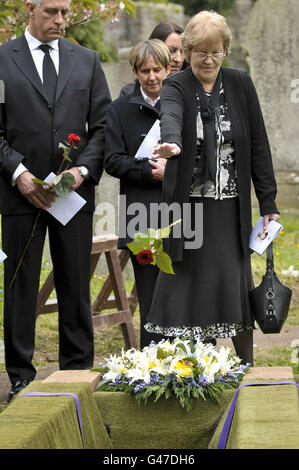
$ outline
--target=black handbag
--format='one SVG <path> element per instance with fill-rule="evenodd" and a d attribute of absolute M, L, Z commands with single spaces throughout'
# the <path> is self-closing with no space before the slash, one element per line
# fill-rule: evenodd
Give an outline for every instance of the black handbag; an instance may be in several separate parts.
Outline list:
<path fill-rule="evenodd" d="M 292 290 L 281 283 L 278 278 L 274 270 L 273 252 L 272 243 L 267 247 L 267 269 L 260 285 L 257 287 L 249 291 L 250 302 L 253 314 L 255 319 L 264 334 L 280 333 L 281 330 L 284 323 L 287 318 L 292 294 Z"/>

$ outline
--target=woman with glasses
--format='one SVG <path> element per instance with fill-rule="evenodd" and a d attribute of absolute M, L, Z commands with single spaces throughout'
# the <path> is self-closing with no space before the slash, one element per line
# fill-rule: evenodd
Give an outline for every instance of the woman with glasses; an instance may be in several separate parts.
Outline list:
<path fill-rule="evenodd" d="M 201 11 L 189 21 L 182 36 L 185 56 L 190 64 L 189 68 L 169 78 L 164 82 L 161 97 L 161 144 L 156 148 L 155 156 L 167 158 L 163 182 L 163 201 L 169 204 L 176 203 L 189 208 L 193 231 L 202 233 L 202 246 L 193 248 L 184 229 L 188 221 L 182 211 L 181 234 L 173 233 L 166 243 L 166 248 L 172 258 L 175 275 L 160 272 L 156 285 L 153 300 L 145 327 L 148 332 L 162 334 L 171 338 L 176 336 L 216 343 L 216 338 L 232 338 L 236 353 L 244 363 L 253 363 L 253 337 L 254 321 L 250 307 L 248 292 L 253 285 L 248 243 L 251 230 L 251 179 L 254 186 L 266 228 L 270 219 L 278 220 L 279 216 L 275 202 L 276 186 L 270 150 L 258 97 L 251 79 L 247 72 L 222 66 L 223 59 L 228 55 L 231 38 L 231 31 L 224 17 L 214 12 Z M 202 219 L 198 215 L 202 207 Z"/>

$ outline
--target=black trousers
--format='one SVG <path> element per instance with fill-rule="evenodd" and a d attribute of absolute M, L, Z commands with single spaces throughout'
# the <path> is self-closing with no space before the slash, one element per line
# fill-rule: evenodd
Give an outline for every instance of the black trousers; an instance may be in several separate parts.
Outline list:
<path fill-rule="evenodd" d="M 93 330 L 90 309 L 90 258 L 92 239 L 92 212 L 81 212 L 75 215 L 65 227 L 45 211 L 41 211 L 35 232 L 13 285 L 8 287 L 31 232 L 36 216 L 34 214 L 10 216 L 2 216 L 2 247 L 7 256 L 4 265 L 4 330 L 6 370 L 12 382 L 21 379 L 34 380 L 36 373 L 32 360 L 34 349 L 37 299 L 43 250 L 47 229 L 48 229 L 50 249 L 53 266 L 55 286 L 57 295 L 59 315 L 59 361 L 60 369 L 86 369 L 93 366 L 94 352 Z"/>
<path fill-rule="evenodd" d="M 151 333 L 147 332 L 144 328 L 144 324 L 151 305 L 153 294 L 157 278 L 159 273 L 159 269 L 155 266 L 150 264 L 146 265 L 140 265 L 136 260 L 136 256 L 131 253 L 130 254 L 133 267 L 136 284 L 137 294 L 139 303 L 140 317 L 140 348 L 142 348 L 149 345 L 151 341 L 158 342 L 166 338 L 159 334 Z"/>

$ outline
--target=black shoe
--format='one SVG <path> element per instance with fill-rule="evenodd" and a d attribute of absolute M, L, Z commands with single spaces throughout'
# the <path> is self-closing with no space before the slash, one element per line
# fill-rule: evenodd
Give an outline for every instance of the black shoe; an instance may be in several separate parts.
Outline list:
<path fill-rule="evenodd" d="M 8 402 L 9 402 L 22 390 L 30 383 L 30 381 L 25 379 L 24 380 L 20 379 L 12 384 L 12 386 L 8 396 Z"/>

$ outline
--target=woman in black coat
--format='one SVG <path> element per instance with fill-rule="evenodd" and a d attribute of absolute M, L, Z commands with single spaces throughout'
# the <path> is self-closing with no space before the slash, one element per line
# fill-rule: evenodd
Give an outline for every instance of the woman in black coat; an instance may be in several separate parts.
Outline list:
<path fill-rule="evenodd" d="M 248 290 L 253 286 L 250 263 L 249 238 L 251 227 L 251 201 L 250 196 L 252 179 L 266 228 L 270 219 L 278 220 L 278 211 L 275 203 L 276 185 L 273 171 L 271 154 L 258 98 L 250 77 L 246 72 L 222 67 L 222 62 L 229 50 L 231 33 L 224 17 L 216 13 L 203 11 L 193 17 L 187 25 L 183 37 L 184 50 L 191 67 L 169 78 L 164 82 L 161 98 L 161 144 L 156 151 L 156 156 L 168 158 L 163 181 L 163 200 L 167 203 L 190 204 L 192 221 L 196 232 L 202 231 L 202 246 L 195 249 L 186 249 L 186 235 L 169 237 L 167 249 L 172 258 L 175 275 L 160 273 L 157 282 L 152 305 L 145 327 L 147 331 L 172 337 L 181 336 L 214 342 L 217 337 L 232 337 L 236 352 L 244 362 L 253 363 L 253 338 L 254 320 L 250 308 Z M 203 221 L 200 225 L 195 218 L 200 205 L 203 210 Z M 183 216 L 182 227 L 186 220 Z"/>
<path fill-rule="evenodd" d="M 127 243 L 131 241 L 134 234 L 130 232 L 129 227 L 134 225 L 135 211 L 146 215 L 141 228 L 137 226 L 135 231 L 146 232 L 151 225 L 150 218 L 150 203 L 161 203 L 162 181 L 166 160 L 135 159 L 135 155 L 143 140 L 159 117 L 160 103 L 160 93 L 162 86 L 162 81 L 167 77 L 170 67 L 170 54 L 168 48 L 162 41 L 156 39 L 142 42 L 138 44 L 130 51 L 130 63 L 136 78 L 135 88 L 131 94 L 119 97 L 108 107 L 106 125 L 106 146 L 104 167 L 108 174 L 120 179 L 119 236 L 118 248 L 127 249 Z M 151 340 L 161 339 L 159 336 L 146 332 L 144 328 L 144 322 L 151 303 L 154 287 L 159 271 L 155 265 L 139 265 L 135 256 L 131 255 L 135 278 L 140 312 L 140 348 L 149 344 Z M 129 214 L 131 208 L 133 213 Z"/>

